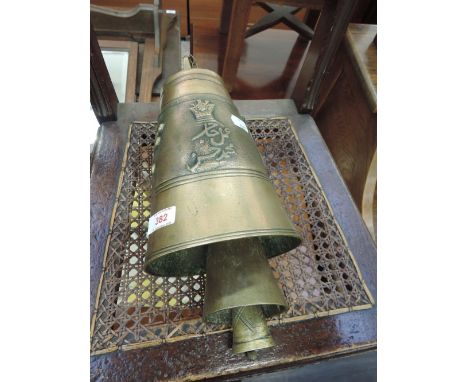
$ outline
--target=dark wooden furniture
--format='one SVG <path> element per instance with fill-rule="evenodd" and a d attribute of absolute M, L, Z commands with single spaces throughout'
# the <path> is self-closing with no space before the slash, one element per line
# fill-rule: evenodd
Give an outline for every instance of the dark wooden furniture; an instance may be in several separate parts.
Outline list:
<path fill-rule="evenodd" d="M 101 123 L 114 120 L 117 118 L 117 106 L 118 100 L 112 83 L 95 33 L 92 24 L 90 30 L 90 97 L 91 105 L 98 121 Z"/>
<path fill-rule="evenodd" d="M 361 212 L 375 240 L 376 228 L 377 178 L 376 169 L 377 153 L 377 48 L 376 44 L 377 26 L 365 24 L 350 24 L 345 39 L 339 49 L 334 63 L 324 81 L 324 85 L 315 112 L 315 119 L 323 137 L 345 181 L 357 207 Z"/>
<path fill-rule="evenodd" d="M 135 6 L 130 8 L 117 8 L 105 6 L 101 6 L 103 2 L 98 2 L 99 5 L 94 4 L 95 2 L 90 3 L 90 18 L 91 22 L 95 27 L 96 33 L 100 36 L 103 32 L 108 36 L 124 38 L 137 39 L 141 36 L 150 34 L 154 34 L 155 27 L 154 6 L 151 1 L 140 4 L 135 4 Z M 155 5 L 158 6 L 159 1 L 155 1 Z"/>
<path fill-rule="evenodd" d="M 149 34 L 154 34 L 155 29 L 154 22 L 154 6 L 164 9 L 176 10 L 180 17 L 180 34 L 184 37 L 189 34 L 188 21 L 188 0 L 161 0 L 157 1 L 151 0 L 91 0 L 91 21 L 95 26 L 96 31 L 99 36 L 102 32 L 108 36 L 131 37 L 131 39 L 140 41 Z"/>
<path fill-rule="evenodd" d="M 280 23 L 283 23 L 307 39 L 312 39 L 314 34 L 313 29 L 313 25 L 309 26 L 294 16 L 297 13 L 302 9 L 300 7 L 284 6 L 277 5 L 266 2 L 256 2 L 257 5 L 270 12 L 259 20 L 245 32 L 245 38 L 246 38 L 270 28 Z"/>
<path fill-rule="evenodd" d="M 274 372 L 244 379 L 241 380 L 244 382 L 283 382 L 287 381 L 300 382 L 373 382 L 377 381 L 377 350 L 372 350 L 349 356 L 332 359 L 326 361 Z"/>
<path fill-rule="evenodd" d="M 158 55 L 155 49 L 155 38 L 146 38 L 144 45 L 144 50 L 142 63 L 141 78 L 139 90 L 139 96 L 138 101 L 141 102 L 148 103 L 152 101 L 152 97 L 154 85 L 155 81 L 160 77 L 162 73 L 162 69 L 157 64 L 157 59 Z"/>
<path fill-rule="evenodd" d="M 181 42 L 180 25 L 188 23 L 185 18 L 187 9 L 185 7 L 182 15 L 177 11 L 166 9 L 173 6 L 180 10 L 185 1 L 172 1 L 164 2 L 165 9 L 160 9 L 161 1 L 154 0 L 152 4 L 139 4 L 132 8 L 124 9 L 91 5 L 91 20 L 98 25 L 97 29 L 101 39 L 106 41 L 108 45 L 118 47 L 125 46 L 132 47 L 131 51 L 133 60 L 129 64 L 132 70 L 132 83 L 127 88 L 131 94 L 127 94 L 125 102 L 135 102 L 135 93 L 138 93 L 138 102 L 151 102 L 154 96 L 159 94 L 164 80 L 180 68 L 180 50 Z M 140 64 L 136 62 L 139 55 Z"/>
<path fill-rule="evenodd" d="M 320 375 L 332 376 L 335 370 L 346 370 L 346 364 L 353 363 L 357 374 L 369 369 L 369 362 L 361 362 L 363 352 L 376 350 L 376 307 L 280 325 L 272 328 L 272 333 L 279 345 L 263 353 L 257 361 L 253 362 L 244 357 L 232 355 L 229 343 L 231 334 L 226 332 L 143 348 L 91 356 L 91 381 L 108 381 L 193 380 L 210 379 L 237 380 L 252 375 L 308 364 Z M 295 127 L 299 139 L 309 160 L 313 165 L 331 207 L 371 293 L 376 298 L 376 248 L 319 132 L 314 120 L 308 115 L 298 114 L 292 100 L 270 100 L 252 101 L 234 101 L 245 117 L 264 117 L 287 116 Z M 118 104 L 118 121 L 104 123 L 101 127 L 91 177 L 91 316 L 93 311 L 102 270 L 102 264 L 117 187 L 128 134 L 129 123 L 133 121 L 156 121 L 159 113 L 159 104 Z"/>
<path fill-rule="evenodd" d="M 300 112 L 310 112 L 314 110 L 316 101 L 319 95 L 322 79 L 342 39 L 353 13 L 357 0 L 275 0 L 270 2 L 272 3 L 310 8 L 320 8 L 321 12 L 314 31 L 314 37 L 311 42 L 296 78 L 295 83 L 290 95 Z M 229 90 L 232 90 L 235 85 L 237 69 L 243 52 L 244 42 L 244 36 L 249 18 L 249 13 L 253 0 L 232 0 L 230 13 L 224 10 L 224 14 L 231 13 L 227 40 L 227 44 L 222 71 L 222 76 Z"/>

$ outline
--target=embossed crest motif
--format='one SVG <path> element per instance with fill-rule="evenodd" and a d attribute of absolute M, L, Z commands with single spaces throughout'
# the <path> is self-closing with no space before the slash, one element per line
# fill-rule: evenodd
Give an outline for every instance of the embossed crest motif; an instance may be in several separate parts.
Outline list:
<path fill-rule="evenodd" d="M 228 159 L 237 154 L 230 138 L 230 128 L 225 126 L 214 118 L 212 114 L 216 106 L 208 100 L 198 100 L 191 104 L 190 109 L 196 119 L 197 127 L 201 127 L 203 130 L 192 138 L 192 144 L 193 150 L 190 154 L 187 163 L 187 168 L 193 173 L 211 170 L 220 166 L 224 160 Z"/>

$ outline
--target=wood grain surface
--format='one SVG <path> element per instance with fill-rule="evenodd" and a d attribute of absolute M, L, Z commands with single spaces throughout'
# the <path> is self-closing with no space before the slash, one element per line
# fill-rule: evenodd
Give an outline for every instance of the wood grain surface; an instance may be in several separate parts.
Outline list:
<path fill-rule="evenodd" d="M 160 4 L 162 4 L 161 9 L 167 9 L 176 10 L 180 16 L 180 26 L 181 36 L 185 37 L 189 34 L 188 19 L 187 4 L 187 0 L 160 0 Z M 116 9 L 127 9 L 132 8 L 140 4 L 153 4 L 153 0 L 91 0 L 90 3 L 94 5 L 108 7 Z"/>
<path fill-rule="evenodd" d="M 369 102 L 359 75 L 358 75 L 347 50 L 343 43 L 337 55 L 334 72 L 329 75 L 336 79 L 328 96 L 316 117 L 316 120 L 322 135 L 342 175 L 359 210 L 362 211 L 362 203 L 365 185 L 367 181 L 369 170 L 377 145 L 377 116 Z"/>
<path fill-rule="evenodd" d="M 101 123 L 114 120 L 117 118 L 117 106 L 118 100 L 108 71 L 93 27 L 94 26 L 90 25 L 90 101 L 97 120 Z"/>
<path fill-rule="evenodd" d="M 189 0 L 161 0 L 163 5 L 162 9 L 174 9 L 180 14 L 181 20 L 180 29 L 181 27 L 181 36 L 184 37 L 190 34 L 188 22 L 188 12 L 190 12 L 190 22 L 195 25 L 215 28 L 218 30 L 221 24 L 221 13 L 223 5 L 223 0 Z M 139 4 L 152 4 L 153 0 L 91 0 L 91 4 L 101 6 L 105 6 L 117 9 L 128 9 L 136 6 Z M 250 14 L 248 25 L 253 25 L 262 17 L 268 13 L 260 7 L 254 6 Z M 296 17 L 302 20 L 306 13 L 305 9 L 297 13 Z M 289 29 L 284 23 L 273 26 L 277 29 Z"/>
<path fill-rule="evenodd" d="M 370 109 L 375 113 L 377 110 L 377 47 L 375 41 L 377 34 L 377 26 L 365 24 L 350 24 L 346 34 L 345 43 L 351 63 L 353 64 L 356 74 L 361 83 L 361 86 L 368 100 Z"/>
<path fill-rule="evenodd" d="M 294 100 L 300 112 L 309 112 L 313 113 L 321 91 L 322 83 L 325 74 L 335 58 L 335 55 L 342 41 L 352 16 L 353 12 L 358 0 L 328 0 L 324 2 L 315 30 L 315 34 L 307 51 L 299 73 L 294 83 L 294 87 L 288 95 Z"/>
<path fill-rule="evenodd" d="M 155 42 L 154 38 L 147 38 L 145 41 L 144 48 L 142 69 L 140 86 L 139 89 L 139 97 L 138 101 L 144 103 L 148 103 L 152 101 L 153 86 L 157 78 L 161 76 L 163 70 L 158 65 L 158 59 L 157 53 L 155 49 Z"/>

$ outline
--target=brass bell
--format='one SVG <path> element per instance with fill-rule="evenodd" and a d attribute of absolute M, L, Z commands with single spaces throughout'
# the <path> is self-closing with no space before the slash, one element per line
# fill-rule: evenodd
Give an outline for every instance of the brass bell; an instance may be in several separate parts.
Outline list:
<path fill-rule="evenodd" d="M 253 139 L 218 75 L 210 70 L 191 68 L 191 63 L 187 68 L 168 78 L 161 93 L 160 139 L 155 145 L 154 159 L 156 170 L 152 177 L 151 216 L 148 229 L 148 244 L 144 271 L 157 276 L 185 276 L 207 272 L 207 282 L 205 296 L 204 319 L 209 322 L 233 323 L 234 352 L 247 352 L 274 345 L 263 317 L 278 315 L 287 308 L 287 303 L 272 274 L 267 259 L 295 248 L 301 241 L 276 195 Z"/>

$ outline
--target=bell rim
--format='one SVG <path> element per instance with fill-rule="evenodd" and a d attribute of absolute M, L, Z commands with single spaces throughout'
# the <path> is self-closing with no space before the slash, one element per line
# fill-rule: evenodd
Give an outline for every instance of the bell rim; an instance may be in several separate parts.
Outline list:
<path fill-rule="evenodd" d="M 171 276 L 175 276 L 179 277 L 195 275 L 206 270 L 206 264 L 200 264 L 196 267 L 197 271 L 187 271 L 180 274 L 176 274 L 172 271 L 157 273 L 152 271 L 155 262 L 159 259 L 169 256 L 173 256 L 184 250 L 189 250 L 225 241 L 236 240 L 257 237 L 261 239 L 270 238 L 283 238 L 290 239 L 285 241 L 285 250 L 268 252 L 266 254 L 267 259 L 273 258 L 296 248 L 302 243 L 302 239 L 294 229 L 265 229 L 263 233 L 259 230 L 239 231 L 228 234 L 216 235 L 210 237 L 206 237 L 196 240 L 192 240 L 187 243 L 181 243 L 157 250 L 146 256 L 144 266 L 144 271 L 151 275 L 164 277 Z M 187 269 L 190 269 L 191 261 L 186 261 L 187 265 Z M 188 253 L 184 256 L 191 257 Z M 219 240 L 220 236 L 222 236 L 222 240 Z M 248 235 L 250 232 L 252 235 Z"/>
<path fill-rule="evenodd" d="M 222 309 L 214 310 L 210 312 L 207 312 L 204 306 L 203 315 L 203 320 L 209 323 L 214 324 L 218 324 L 220 323 L 225 324 L 230 322 L 229 318 L 222 320 L 219 319 L 217 320 L 212 317 L 219 315 L 218 317 L 229 316 L 229 311 L 235 308 L 251 306 L 260 306 L 266 319 L 271 319 L 280 315 L 286 312 L 290 307 L 285 299 L 284 304 L 282 304 L 271 302 L 263 302 L 247 303 L 244 305 L 236 305 L 223 307 Z"/>

